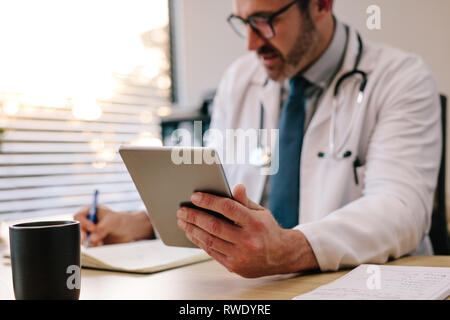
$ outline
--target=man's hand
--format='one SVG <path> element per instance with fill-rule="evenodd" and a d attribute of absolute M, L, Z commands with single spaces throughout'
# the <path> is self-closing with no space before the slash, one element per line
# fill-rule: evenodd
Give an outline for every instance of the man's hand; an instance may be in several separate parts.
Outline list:
<path fill-rule="evenodd" d="M 109 209 L 108 207 L 99 205 L 97 209 L 97 224 L 95 224 L 88 219 L 89 210 L 89 206 L 83 208 L 73 217 L 80 222 L 81 232 L 81 242 L 84 243 L 87 237 L 87 232 L 90 232 L 90 246 L 100 246 L 105 244 L 122 243 L 135 241 L 143 239 L 150 239 L 154 238 L 154 234 L 152 226 L 146 213 L 141 211 L 139 212 L 116 212 Z"/>
<path fill-rule="evenodd" d="M 206 251 L 209 255 L 225 266 L 229 271 L 234 272 L 244 277 L 250 278 L 283 273 L 289 273 L 319 268 L 314 254 L 306 238 L 301 231 L 281 228 L 269 211 L 248 199 L 243 185 L 237 185 L 232 192 L 234 200 L 203 193 L 194 193 L 191 198 L 192 202 L 199 207 L 220 213 L 235 222 L 234 225 L 199 210 L 183 207 L 178 210 L 177 214 L 179 227 L 186 232 L 186 236 L 195 244 Z"/>

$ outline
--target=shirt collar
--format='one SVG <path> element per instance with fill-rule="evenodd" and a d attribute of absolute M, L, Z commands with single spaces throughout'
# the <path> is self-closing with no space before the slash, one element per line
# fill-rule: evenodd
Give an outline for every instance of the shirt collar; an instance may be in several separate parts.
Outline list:
<path fill-rule="evenodd" d="M 342 64 L 347 45 L 347 33 L 344 25 L 335 18 L 335 31 L 331 43 L 321 57 L 303 73 L 303 77 L 312 84 L 323 89 L 326 89 L 332 81 L 334 77 L 338 72 Z"/>

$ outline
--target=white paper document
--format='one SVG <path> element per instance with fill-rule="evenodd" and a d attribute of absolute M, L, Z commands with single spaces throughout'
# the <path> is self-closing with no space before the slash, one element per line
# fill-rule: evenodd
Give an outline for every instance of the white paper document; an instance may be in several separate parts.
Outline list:
<path fill-rule="evenodd" d="M 365 264 L 359 266 L 348 273 L 344 276 L 328 284 L 322 286 L 308 293 L 295 297 L 294 300 L 442 300 L 450 296 L 450 268 L 422 267 L 403 266 L 371 265 Z"/>

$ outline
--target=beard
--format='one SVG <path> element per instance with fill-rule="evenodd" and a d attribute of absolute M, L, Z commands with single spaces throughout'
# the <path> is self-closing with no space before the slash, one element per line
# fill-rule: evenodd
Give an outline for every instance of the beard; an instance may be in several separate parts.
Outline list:
<path fill-rule="evenodd" d="M 302 62 L 308 58 L 314 50 L 317 43 L 317 30 L 308 12 L 302 14 L 303 18 L 302 23 L 302 29 L 296 40 L 292 49 L 285 56 L 277 49 L 269 43 L 260 48 L 257 52 L 258 56 L 265 55 L 276 55 L 281 59 L 281 64 L 270 67 L 266 67 L 266 70 L 270 78 L 275 81 L 281 81 L 294 76 L 300 71 L 299 68 Z"/>

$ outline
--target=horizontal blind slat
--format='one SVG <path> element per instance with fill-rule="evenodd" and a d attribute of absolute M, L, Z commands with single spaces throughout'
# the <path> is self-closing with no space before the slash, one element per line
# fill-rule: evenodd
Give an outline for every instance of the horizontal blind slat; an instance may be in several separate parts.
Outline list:
<path fill-rule="evenodd" d="M 19 110 L 14 116 L 15 119 L 30 120 L 37 120 L 44 121 L 46 120 L 73 121 L 74 117 L 71 110 L 64 110 L 41 108 L 36 108 L 31 111 L 27 110 Z M 147 125 L 150 123 L 157 124 L 157 117 L 150 118 L 148 113 L 152 109 L 148 110 L 142 110 L 138 115 L 118 114 L 114 114 L 102 113 L 101 117 L 94 121 L 98 123 L 107 123 L 112 125 L 117 124 Z M 6 117 L 6 115 L 0 110 L 0 116 Z M 143 121 L 147 119 L 147 123 Z"/>
<path fill-rule="evenodd" d="M 120 79 L 120 85 L 114 89 L 112 94 L 113 98 L 120 94 L 127 95 L 132 95 L 141 96 L 147 98 L 155 97 L 166 96 L 167 94 L 166 90 L 162 90 L 155 87 L 151 85 L 143 84 L 139 84 L 132 79 L 123 78 L 125 79 Z"/>
<path fill-rule="evenodd" d="M 81 153 L 96 152 L 100 151 L 102 147 L 108 150 L 118 150 L 121 144 L 119 143 L 102 143 L 100 148 L 94 143 L 90 144 L 84 143 L 67 143 L 63 144 L 53 143 L 9 143 L 7 142 L 0 145 L 0 153 L 26 153 L 30 154 L 43 153 L 65 153 L 69 152 L 74 153 Z"/>
<path fill-rule="evenodd" d="M 107 164 L 103 167 L 97 167 L 92 164 L 78 164 L 56 165 L 27 166 L 0 166 L 0 177 L 23 176 L 34 176 L 47 175 L 76 174 L 99 173 L 112 173 L 127 172 L 126 167 L 122 164 L 118 164 L 110 163 L 112 164 Z"/>
<path fill-rule="evenodd" d="M 119 155 L 117 154 L 116 150 L 111 151 L 111 156 L 108 149 L 106 155 L 86 154 L 76 153 L 78 154 L 32 154 L 28 155 L 16 154 L 0 154 L 0 165 L 12 165 L 35 164 L 53 164 L 76 163 L 90 163 L 103 161 L 107 161 L 110 163 L 120 163 L 122 162 Z"/>
<path fill-rule="evenodd" d="M 66 132 L 58 132 L 58 134 L 48 131 L 36 131 L 31 133 L 28 131 L 9 130 L 0 135 L 2 141 L 6 142 L 10 141 L 49 142 L 68 142 L 73 143 L 82 142 L 86 143 L 91 142 L 96 139 L 107 142 L 125 143 L 136 139 L 137 135 L 136 133 L 126 134 L 105 132 L 101 133 L 84 132 L 80 133 Z"/>
<path fill-rule="evenodd" d="M 19 211 L 33 210 L 37 208 L 43 209 L 44 208 L 51 208 L 73 206 L 84 206 L 91 203 L 92 199 L 92 195 L 83 195 L 79 196 L 73 195 L 75 196 L 69 196 L 57 197 L 50 199 L 45 198 L 39 199 L 15 201 L 16 202 L 0 202 L 0 214 L 5 213 L 9 213 Z M 138 193 L 134 191 L 129 192 L 113 193 L 101 193 L 99 196 L 99 203 L 129 201 L 135 201 L 140 199 Z"/>
<path fill-rule="evenodd" d="M 16 190 L 4 190 L 0 192 L 0 202 L 23 200 L 29 199 L 48 198 L 71 196 L 92 195 L 94 190 L 98 190 L 102 193 L 123 192 L 135 192 L 136 190 L 133 183 L 131 181 L 111 184 L 106 184 L 96 183 L 91 185 L 73 186 L 68 185 L 47 187 L 42 186 L 38 187 Z"/>
<path fill-rule="evenodd" d="M 113 183 L 129 182 L 131 179 L 127 171 L 122 173 L 114 173 L 92 174 L 58 175 L 50 176 L 26 177 L 4 178 L 0 178 L 0 190 L 4 190 L 24 188 L 55 186 L 84 185 L 102 184 Z"/>
<path fill-rule="evenodd" d="M 110 101 L 106 102 L 107 101 L 99 102 L 98 104 L 103 111 L 109 113 L 115 113 L 132 115 L 132 114 L 136 115 L 140 115 L 142 112 L 154 110 L 158 110 L 159 107 L 166 107 L 170 105 L 167 99 L 163 99 L 151 99 L 147 100 L 147 103 L 143 105 L 125 104 L 118 103 L 114 101 Z"/>
<path fill-rule="evenodd" d="M 25 120 L 12 118 L 4 119 L 0 119 L 0 128 L 7 130 L 26 130 L 30 131 L 35 130 L 49 131 L 80 132 L 86 131 L 103 133 L 101 132 L 137 133 L 140 131 L 159 131 L 159 125 L 143 124 L 136 124 L 132 125 L 124 124 L 112 124 L 95 122 L 79 121 L 75 120 L 71 121 L 57 121 L 35 120 Z"/>
<path fill-rule="evenodd" d="M 155 95 L 145 96 L 137 95 L 129 94 L 131 95 L 119 94 L 115 95 L 111 98 L 102 100 L 103 99 L 97 99 L 101 102 L 108 102 L 113 101 L 116 103 L 140 105 L 148 105 L 148 101 L 151 99 L 156 99 L 159 97 L 164 96 L 168 96 L 167 91 L 160 91 L 160 92 L 153 94 Z"/>
<path fill-rule="evenodd" d="M 47 209 L 43 209 L 35 208 L 34 210 L 30 210 L 22 212 L 15 212 L 5 213 L 1 214 L 1 220 L 18 220 L 23 219 L 23 217 L 29 218 L 33 218 L 49 216 L 73 215 L 79 211 L 84 205 L 80 207 L 76 205 L 74 206 L 70 206 L 58 208 Z M 102 204 L 107 206 L 111 209 L 117 211 L 126 211 L 145 210 L 145 206 L 143 205 L 142 201 L 138 200 L 139 201 L 115 202 L 103 202 Z"/>

